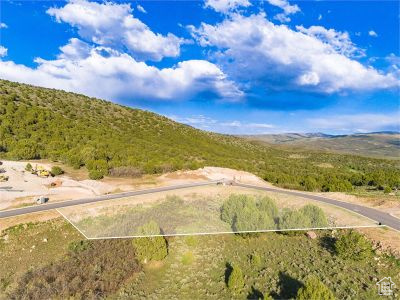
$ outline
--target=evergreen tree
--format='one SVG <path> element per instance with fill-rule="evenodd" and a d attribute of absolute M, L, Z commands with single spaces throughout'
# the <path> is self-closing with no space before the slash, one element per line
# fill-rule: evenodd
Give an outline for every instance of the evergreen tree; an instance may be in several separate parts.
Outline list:
<path fill-rule="evenodd" d="M 347 259 L 351 259 L 357 261 L 363 260 L 372 256 L 373 252 L 371 243 L 361 234 L 353 230 L 350 230 L 343 234 L 336 240 L 335 245 L 335 250 L 338 255 L 343 258 Z"/>
<path fill-rule="evenodd" d="M 138 259 L 144 263 L 155 260 L 161 260 L 165 258 L 168 253 L 168 249 L 167 242 L 163 236 L 144 237 L 146 236 L 157 235 L 161 234 L 160 228 L 156 222 L 152 221 L 141 226 L 136 232 L 136 235 L 141 236 L 132 240 L 133 245 L 135 248 Z"/>
<path fill-rule="evenodd" d="M 334 295 L 331 290 L 322 283 L 317 277 L 313 276 L 312 276 L 306 280 L 304 287 L 300 288 L 297 294 L 296 300 L 333 300 L 335 299 Z"/>
<path fill-rule="evenodd" d="M 227 285 L 230 291 L 234 294 L 238 294 L 243 290 L 244 286 L 244 280 L 242 271 L 239 266 L 233 265 L 232 270 L 229 276 L 228 280 Z"/>

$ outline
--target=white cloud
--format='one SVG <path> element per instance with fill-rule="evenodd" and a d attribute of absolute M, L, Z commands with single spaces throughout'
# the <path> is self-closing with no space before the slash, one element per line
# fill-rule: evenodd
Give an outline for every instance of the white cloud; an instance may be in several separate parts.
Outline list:
<path fill-rule="evenodd" d="M 176 57 L 180 55 L 180 46 L 186 41 L 170 33 L 165 36 L 151 31 L 148 26 L 132 15 L 132 9 L 130 4 L 116 4 L 109 2 L 100 3 L 83 0 L 72 0 L 62 8 L 51 8 L 47 10 L 48 14 L 55 17 L 58 22 L 65 22 L 77 28 L 80 36 L 84 39 L 92 42 L 98 45 L 110 47 L 121 50 L 127 49 L 132 56 L 139 60 L 151 60 L 158 61 L 165 57 Z"/>
<path fill-rule="evenodd" d="M 247 7 L 251 5 L 251 3 L 247 0 L 206 0 L 205 3 L 205 7 L 209 7 L 213 9 L 217 12 L 223 13 L 226 14 L 235 10 L 240 7 Z"/>
<path fill-rule="evenodd" d="M 318 19 L 318 20 L 322 20 L 322 18 L 323 18 L 321 14 L 319 14 Z"/>
<path fill-rule="evenodd" d="M 5 57 L 7 54 L 8 49 L 3 46 L 0 45 L 0 58 L 3 57 Z"/>
<path fill-rule="evenodd" d="M 277 14 L 274 18 L 279 21 L 283 23 L 290 22 L 291 20 L 289 16 L 290 15 L 294 14 L 301 11 L 297 4 L 293 5 L 292 5 L 286 0 L 267 0 L 270 5 L 276 6 L 282 9 L 284 11 L 281 13 Z"/>
<path fill-rule="evenodd" d="M 175 67 L 160 69 L 136 60 L 131 56 L 106 47 L 91 47 L 76 39 L 71 39 L 69 44 L 60 48 L 61 52 L 56 60 L 50 60 L 36 59 L 37 68 L 31 68 L 8 61 L 0 61 L 0 78 L 52 88 L 57 88 L 111 100 L 131 99 L 151 100 L 186 100 L 205 92 L 214 94 L 216 98 L 222 98 L 227 101 L 238 101 L 244 94 L 226 76 L 216 65 L 204 60 L 191 60 L 178 63 Z"/>
<path fill-rule="evenodd" d="M 9 27 L 7 26 L 8 25 L 2 22 L 0 24 L 0 29 L 3 29 L 4 27 L 4 29 Z"/>
<path fill-rule="evenodd" d="M 378 35 L 374 30 L 370 30 L 368 33 L 369 36 L 374 37 L 378 37 Z"/>
<path fill-rule="evenodd" d="M 337 115 L 324 118 L 320 118 L 308 119 L 307 123 L 314 127 L 317 131 L 319 129 L 326 130 L 340 131 L 351 132 L 367 132 L 385 130 L 389 128 L 393 130 L 398 130 L 400 127 L 400 116 L 399 112 L 394 114 L 369 114 L 347 115 Z"/>
<path fill-rule="evenodd" d="M 137 10 L 143 13 L 147 13 L 147 11 L 143 8 L 144 7 L 138 4 L 137 6 Z"/>
<path fill-rule="evenodd" d="M 217 25 L 201 24 L 199 28 L 189 27 L 199 44 L 204 47 L 213 46 L 219 49 L 213 56 L 222 65 L 226 73 L 233 78 L 244 81 L 262 88 L 279 90 L 284 89 L 328 93 L 351 91 L 363 91 L 392 88 L 399 86 L 399 80 L 392 74 L 382 74 L 372 67 L 367 67 L 346 55 L 352 55 L 359 50 L 351 42 L 347 34 L 325 29 L 319 26 L 315 26 L 311 29 L 299 28 L 305 32 L 295 31 L 284 25 L 276 25 L 266 19 L 264 14 L 245 16 L 234 14 Z"/>
<path fill-rule="evenodd" d="M 168 117 L 178 122 L 192 126 L 196 128 L 206 130 L 210 130 L 216 132 L 234 134 L 257 134 L 268 133 L 276 127 L 272 124 L 262 123 L 258 123 L 244 122 L 236 120 L 228 121 L 220 121 L 207 116 L 201 115 L 196 115 L 188 117 L 180 117 L 173 115 Z"/>
<path fill-rule="evenodd" d="M 358 57 L 365 56 L 365 50 L 358 48 L 351 40 L 348 32 L 343 32 L 337 31 L 333 29 L 327 29 L 322 26 L 312 26 L 308 28 L 301 26 L 296 26 L 297 30 L 309 36 L 314 37 L 318 39 L 327 44 L 331 45 L 334 50 L 339 53 L 350 57 L 353 56 Z"/>
<path fill-rule="evenodd" d="M 70 38 L 69 43 L 61 47 L 60 48 L 61 52 L 58 56 L 58 58 L 64 59 L 77 60 L 82 59 L 88 57 L 91 51 L 92 47 L 90 46 L 86 43 L 76 38 Z"/>

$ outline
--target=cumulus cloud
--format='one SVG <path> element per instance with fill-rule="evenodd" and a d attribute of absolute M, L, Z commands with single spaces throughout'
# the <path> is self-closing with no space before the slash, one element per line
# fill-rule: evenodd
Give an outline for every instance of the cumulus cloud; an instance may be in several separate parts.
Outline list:
<path fill-rule="evenodd" d="M 327 29 L 322 26 L 313 26 L 306 28 L 302 26 L 296 26 L 297 30 L 307 35 L 318 39 L 325 43 L 330 45 L 337 52 L 344 55 L 351 57 L 360 57 L 365 56 L 365 50 L 357 47 L 351 40 L 348 32 L 341 32 L 334 29 Z"/>
<path fill-rule="evenodd" d="M 347 34 L 315 26 L 308 29 L 301 27 L 296 31 L 284 25 L 276 25 L 267 20 L 264 13 L 255 15 L 247 16 L 235 14 L 216 25 L 202 23 L 198 28 L 190 27 L 193 36 L 202 47 L 216 47 L 220 49 L 214 54 L 214 58 L 222 65 L 225 72 L 234 78 L 265 89 L 281 89 L 323 93 L 332 93 L 350 91 L 364 91 L 399 87 L 399 80 L 391 73 L 383 74 L 371 67 L 367 67 L 350 57 L 361 50 L 352 44 Z"/>
<path fill-rule="evenodd" d="M 119 52 L 113 49 L 105 47 L 92 47 L 77 39 L 71 39 L 68 44 L 60 48 L 61 52 L 55 60 L 36 59 L 37 67 L 31 68 L 8 61 L 0 61 L 0 78 L 47 87 L 63 89 L 110 100 L 132 99 L 151 100 L 186 100 L 202 93 L 211 93 L 216 97 L 222 98 L 227 101 L 237 101 L 244 94 L 226 76 L 216 65 L 204 60 L 191 60 L 180 62 L 175 67 L 159 69 L 136 60 L 128 54 Z"/>
<path fill-rule="evenodd" d="M 8 49 L 3 46 L 0 45 L 0 57 L 3 57 L 7 55 L 7 53 Z"/>
<path fill-rule="evenodd" d="M 369 114 L 347 115 L 337 115 L 324 118 L 320 118 L 308 119 L 306 122 L 315 128 L 325 130 L 335 130 L 349 132 L 367 132 L 385 130 L 399 130 L 400 126 L 400 113 L 390 114 L 373 114 Z"/>
<path fill-rule="evenodd" d="M 2 22 L 0 24 L 0 29 L 3 29 L 4 27 L 4 29 L 9 27 L 7 26 L 8 25 Z"/>
<path fill-rule="evenodd" d="M 205 3 L 205 7 L 208 7 L 213 9 L 217 12 L 226 14 L 235 10 L 240 7 L 247 7 L 251 5 L 251 3 L 247 0 L 206 0 Z"/>
<path fill-rule="evenodd" d="M 283 12 L 278 14 L 273 18 L 283 23 L 290 22 L 291 20 L 289 16 L 290 15 L 294 14 L 301 11 L 299 7 L 295 4 L 296 5 L 292 5 L 286 0 L 267 0 L 270 5 L 276 6 L 282 9 L 284 11 Z"/>
<path fill-rule="evenodd" d="M 370 30 L 368 33 L 369 36 L 374 37 L 378 37 L 378 35 L 374 30 Z"/>
<path fill-rule="evenodd" d="M 132 9 L 130 4 L 117 4 L 109 2 L 100 3 L 83 0 L 72 0 L 64 6 L 59 8 L 54 7 L 47 10 L 48 14 L 56 18 L 57 22 L 65 22 L 78 29 L 78 33 L 80 37 L 95 44 L 114 48 L 122 51 L 126 49 L 135 59 L 160 61 L 164 57 L 176 57 L 180 55 L 180 46 L 186 41 L 170 33 L 164 35 L 151 31 L 148 26 L 132 15 Z"/>

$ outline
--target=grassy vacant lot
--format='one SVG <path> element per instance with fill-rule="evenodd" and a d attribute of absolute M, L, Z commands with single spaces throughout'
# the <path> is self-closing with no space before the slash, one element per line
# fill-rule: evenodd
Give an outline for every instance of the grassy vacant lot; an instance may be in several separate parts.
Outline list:
<path fill-rule="evenodd" d="M 0 274 L 1 286 L 0 295 L 7 299 L 17 294 L 20 299 L 29 292 L 44 295 L 56 291 L 52 298 L 60 296 L 58 289 L 64 286 L 70 288 L 72 280 L 77 284 L 77 276 L 82 287 L 98 287 L 100 292 L 88 298 L 129 299 L 147 298 L 152 299 L 226 299 L 237 298 L 244 299 L 250 296 L 254 299 L 268 293 L 274 298 L 293 298 L 307 276 L 314 274 L 330 288 L 338 299 L 379 299 L 376 288 L 376 281 L 389 275 L 400 286 L 400 261 L 384 254 L 376 255 L 372 258 L 359 262 L 344 260 L 335 254 L 332 247 L 334 239 L 331 231 L 318 231 L 318 239 L 312 240 L 303 235 L 291 236 L 273 233 L 255 235 L 245 238 L 231 234 L 223 235 L 168 238 L 169 253 L 165 261 L 147 263 L 140 272 L 130 249 L 131 240 L 116 240 L 78 243 L 82 239 L 71 226 L 61 219 L 51 221 L 12 228 L 4 232 L 0 244 Z M 231 263 L 239 266 L 243 270 L 245 286 L 241 293 L 233 296 L 225 284 Z M 118 273 L 118 287 L 108 284 L 115 281 L 114 272 Z M 77 299 L 87 299 L 88 295 L 71 294 Z M 82 274 L 77 273 L 75 265 L 82 269 Z M 250 258 L 254 255 L 259 256 L 258 262 Z M 76 260 L 76 264 L 71 263 L 71 257 Z M 126 264 L 130 265 L 129 269 L 124 268 Z M 4 234 L 9 237 L 4 241 Z"/>
<path fill-rule="evenodd" d="M 17 278 L 30 269 L 36 269 L 60 259 L 67 253 L 69 243 L 75 241 L 81 240 L 82 236 L 71 226 L 60 218 L 46 222 L 21 224 L 7 229 L 1 233 L 0 244 L 0 295 L 6 290 L 14 286 Z"/>
<path fill-rule="evenodd" d="M 73 207 L 62 208 L 61 212 L 88 237 L 118 237 L 135 236 L 138 227 L 152 220 L 156 221 L 165 235 L 176 234 L 208 233 L 237 231 L 221 219 L 221 209 L 224 203 L 229 197 L 237 195 L 246 195 L 253 199 L 268 197 L 276 204 L 278 213 L 274 218 L 282 217 L 286 210 L 297 210 L 310 204 L 320 207 L 325 212 L 330 227 L 365 225 L 375 225 L 371 220 L 337 207 L 309 200 L 305 198 L 272 192 L 264 192 L 238 187 L 208 186 L 202 187 L 190 188 L 172 192 L 163 192 L 150 195 L 142 195 Z M 254 225 L 258 228 L 249 227 L 238 230 L 275 230 L 277 224 L 264 224 L 260 220 Z M 284 227 L 287 228 L 306 228 L 304 224 L 297 227 Z"/>
<path fill-rule="evenodd" d="M 245 276 L 245 289 L 236 298 L 244 299 L 248 297 L 255 299 L 262 294 L 270 294 L 273 298 L 286 299 L 294 297 L 308 275 L 315 274 L 332 290 L 338 299 L 379 299 L 376 288 L 376 280 L 391 275 L 395 282 L 399 282 L 400 262 L 385 256 L 361 262 L 347 261 L 340 258 L 332 252 L 332 238 L 329 232 L 318 232 L 320 238 L 311 241 L 304 236 L 290 236 L 274 233 L 267 233 L 251 238 L 243 238 L 239 236 L 229 235 L 175 238 L 169 240 L 170 254 L 161 266 L 147 268 L 131 286 L 122 289 L 116 298 L 127 299 L 137 299 L 145 296 L 150 299 L 171 299 L 178 295 L 180 299 L 232 299 L 232 295 L 226 286 L 226 272 L 230 271 L 226 264 L 235 264 L 240 266 Z M 261 258 L 259 265 L 255 265 L 251 262 L 250 257 L 255 254 Z"/>

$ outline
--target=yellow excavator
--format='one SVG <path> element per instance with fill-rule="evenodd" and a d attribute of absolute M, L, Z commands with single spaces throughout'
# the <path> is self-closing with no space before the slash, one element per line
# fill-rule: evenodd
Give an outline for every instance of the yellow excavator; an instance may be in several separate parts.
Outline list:
<path fill-rule="evenodd" d="M 50 172 L 47 170 L 42 166 L 37 166 L 37 164 L 33 170 L 32 168 L 32 174 L 34 174 L 40 177 L 45 178 L 49 177 L 50 176 Z"/>

